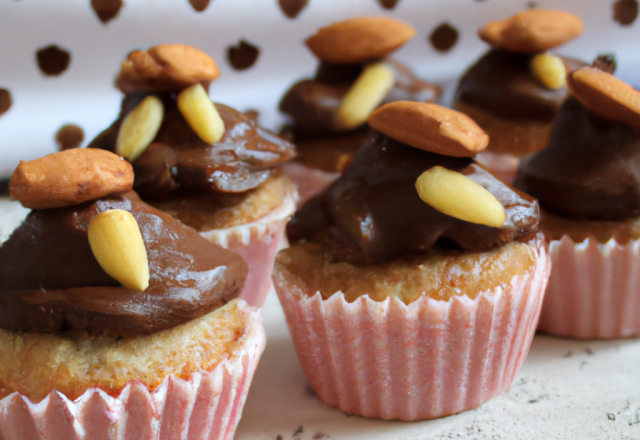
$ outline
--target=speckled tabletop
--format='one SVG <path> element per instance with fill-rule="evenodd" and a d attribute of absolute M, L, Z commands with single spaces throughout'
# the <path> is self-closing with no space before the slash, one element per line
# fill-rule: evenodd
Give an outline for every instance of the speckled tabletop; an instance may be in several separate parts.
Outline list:
<path fill-rule="evenodd" d="M 581 341 L 538 335 L 510 392 L 493 399 L 474 410 L 437 420 L 411 423 L 374 420 L 349 415 L 326 405 L 313 393 L 305 378 L 296 356 L 284 317 L 275 293 L 271 292 L 263 311 L 268 340 L 267 347 L 256 373 L 236 436 L 237 440 L 267 440 L 366 439 L 370 440 L 455 439 L 640 439 L 640 340 Z"/>

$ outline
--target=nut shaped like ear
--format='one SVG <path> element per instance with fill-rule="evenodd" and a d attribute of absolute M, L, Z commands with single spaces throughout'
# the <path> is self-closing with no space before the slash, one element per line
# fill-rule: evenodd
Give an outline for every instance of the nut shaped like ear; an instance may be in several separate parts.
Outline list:
<path fill-rule="evenodd" d="M 136 291 L 144 291 L 149 285 L 150 276 L 146 251 L 140 230 L 136 220 L 130 212 L 120 209 L 104 210 L 94 218 L 89 225 L 88 232 L 88 238 L 91 249 L 96 259 L 105 272 L 122 284 L 126 288 Z"/>
<path fill-rule="evenodd" d="M 421 199 L 437 210 L 452 217 L 472 223 L 498 228 L 502 226 L 506 220 L 506 214 L 504 208 L 496 198 L 487 190 L 476 182 L 460 173 L 443 168 L 438 165 L 420 175 L 416 182 L 416 188 Z"/>

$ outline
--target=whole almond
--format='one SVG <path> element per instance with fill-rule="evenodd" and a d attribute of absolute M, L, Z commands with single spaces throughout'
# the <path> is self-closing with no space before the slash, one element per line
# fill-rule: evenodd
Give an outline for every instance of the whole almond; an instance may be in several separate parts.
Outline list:
<path fill-rule="evenodd" d="M 506 220 L 506 214 L 504 208 L 493 194 L 476 182 L 462 174 L 439 166 L 435 166 L 422 174 L 416 181 L 416 188 L 421 199 L 437 210 L 447 215 L 472 223 L 495 227 L 501 227 Z"/>
<path fill-rule="evenodd" d="M 458 157 L 473 157 L 477 153 L 485 149 L 489 141 L 488 135 L 470 118 L 464 114 L 435 104 L 407 101 L 396 101 L 382 106 L 372 113 L 367 121 L 371 127 L 399 141 L 420 149 L 439 154 Z"/>
<path fill-rule="evenodd" d="M 495 48 L 503 48 L 511 52 L 524 53 L 535 53 L 544 52 L 566 43 L 579 36 L 583 31 L 583 24 L 579 17 L 569 13 L 555 10 L 542 10 L 534 9 L 518 13 L 507 19 L 489 23 L 478 32 L 480 38 Z"/>
<path fill-rule="evenodd" d="M 118 209 L 103 211 L 94 218 L 89 225 L 88 232 L 88 238 L 91 249 L 96 259 L 105 272 L 122 284 L 126 288 L 136 291 L 143 291 L 148 287 L 150 278 L 147 255 L 142 236 L 136 220 L 130 212 Z"/>
<path fill-rule="evenodd" d="M 415 35 L 416 31 L 413 27 L 401 21 L 384 17 L 359 17 L 334 23 L 318 30 L 316 34 L 308 38 L 305 43 L 319 60 L 327 63 L 340 64 L 357 63 L 382 57 L 392 52 L 404 44 Z"/>
<path fill-rule="evenodd" d="M 625 82 L 608 73 L 592 67 L 584 67 L 573 71 L 567 77 L 567 84 L 573 95 L 588 109 L 604 118 L 616 121 L 636 130 L 640 130 L 640 92 Z"/>
<path fill-rule="evenodd" d="M 116 153 L 132 162 L 140 156 L 152 142 L 156 136 L 162 124 L 164 113 L 164 105 L 158 96 L 150 95 L 144 98 L 133 110 L 126 115 L 121 124 L 116 142 Z"/>
<path fill-rule="evenodd" d="M 132 51 L 122 64 L 117 83 L 119 89 L 125 93 L 140 91 L 145 92 L 158 92 L 178 90 L 200 83 L 207 85 L 212 81 L 219 77 L 219 70 L 214 60 L 206 53 L 196 48 L 187 45 L 177 44 L 167 44 L 153 47 L 145 51 Z"/>
<path fill-rule="evenodd" d="M 116 154 L 104 150 L 87 148 L 85 149 L 73 149 L 51 154 L 28 162 L 21 161 L 11 177 L 10 184 L 10 191 L 12 199 L 17 200 L 26 208 L 37 209 L 47 209 L 73 205 L 96 199 L 114 193 L 128 191 L 133 187 L 134 177 L 132 166 L 125 160 Z"/>

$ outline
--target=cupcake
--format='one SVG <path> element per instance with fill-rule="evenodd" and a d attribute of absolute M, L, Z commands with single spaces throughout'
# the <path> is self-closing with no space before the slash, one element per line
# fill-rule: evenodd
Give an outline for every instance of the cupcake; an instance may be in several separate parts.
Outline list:
<path fill-rule="evenodd" d="M 382 103 L 400 100 L 435 102 L 440 99 L 440 89 L 436 86 L 418 79 L 409 68 L 388 56 L 415 35 L 415 29 L 403 22 L 385 17 L 360 17 L 334 23 L 318 30 L 316 34 L 308 38 L 305 43 L 320 63 L 313 78 L 300 80 L 286 92 L 279 105 L 280 110 L 287 116 L 289 123 L 285 130 L 295 142 L 299 153 L 296 161 L 285 166 L 286 173 L 297 183 L 300 194 L 300 204 L 329 185 L 349 162 L 352 156 L 362 145 L 368 134 L 367 118 L 372 111 Z"/>
<path fill-rule="evenodd" d="M 295 209 L 296 187 L 280 172 L 281 164 L 295 156 L 294 146 L 257 125 L 253 118 L 224 105 L 212 103 L 207 92 L 208 86 L 219 74 L 216 64 L 207 54 L 190 46 L 172 44 L 153 47 L 147 51 L 133 51 L 122 64 L 117 83 L 120 90 L 125 94 L 118 119 L 106 130 L 90 143 L 89 147 L 106 149 L 124 157 L 132 163 L 136 177 L 134 187 L 143 199 L 197 230 L 207 239 L 242 256 L 249 265 L 249 273 L 241 297 L 252 305 L 261 306 L 271 286 L 270 274 L 278 244 L 283 234 L 285 224 Z"/>
<path fill-rule="evenodd" d="M 46 438 L 136 439 L 145 438 L 233 438 L 256 365 L 265 345 L 265 336 L 258 310 L 238 298 L 249 268 L 241 257 L 206 240 L 194 230 L 140 200 L 134 191 L 132 166 L 113 153 L 92 149 L 75 149 L 20 164 L 11 178 L 11 195 L 33 211 L 0 248 L 0 399 L 0 437 L 7 439 Z"/>
<path fill-rule="evenodd" d="M 472 160 L 475 154 L 485 148 L 489 138 L 469 117 L 434 104 L 399 101 L 381 106 L 368 120 L 375 130 L 341 177 L 323 193 L 312 199 L 295 214 L 286 231 L 292 246 L 277 253 L 273 282 L 282 305 L 304 373 L 319 397 L 326 403 L 353 414 L 386 419 L 416 420 L 440 417 L 474 408 L 488 399 L 508 390 L 529 348 L 536 325 L 549 270 L 548 254 L 543 236 L 537 232 L 539 213 L 537 201 L 505 184 Z"/>
<path fill-rule="evenodd" d="M 539 325 L 540 330 L 551 334 L 580 338 L 620 338 L 640 335 L 640 320 L 635 312 L 640 305 L 640 180 L 640 93 L 604 69 L 606 65 L 598 63 L 598 67 L 585 67 L 568 74 L 568 84 L 573 96 L 562 106 L 550 135 L 549 147 L 520 164 L 516 186 L 539 198 L 542 207 L 541 228 L 549 240 L 553 267 Z"/>
<path fill-rule="evenodd" d="M 454 99 L 454 108 L 469 115 L 488 133 L 490 140 L 487 150 L 478 156 L 477 160 L 508 182 L 513 182 L 520 157 L 545 148 L 553 121 L 568 92 L 565 79 L 567 72 L 585 65 L 581 61 L 556 55 L 548 52 L 579 36 L 584 29 L 580 18 L 566 12 L 535 9 L 519 13 L 505 20 L 491 22 L 479 31 L 479 37 L 493 48 L 480 58 L 461 78 Z"/>

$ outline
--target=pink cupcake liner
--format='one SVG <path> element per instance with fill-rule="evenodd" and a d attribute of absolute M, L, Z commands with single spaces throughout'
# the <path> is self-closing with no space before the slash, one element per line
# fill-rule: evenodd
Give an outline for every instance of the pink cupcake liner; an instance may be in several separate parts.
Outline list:
<path fill-rule="evenodd" d="M 614 240 L 601 244 L 594 238 L 588 238 L 580 243 L 576 243 L 566 235 L 560 240 L 551 241 L 550 250 L 553 266 L 538 328 L 541 331 L 551 334 L 579 338 L 614 338 L 640 336 L 640 245 L 640 240 L 631 241 L 628 245 L 621 245 Z"/>
<path fill-rule="evenodd" d="M 129 381 L 117 398 L 113 397 L 96 388 L 88 390 L 75 401 L 71 401 L 54 389 L 41 403 L 35 404 L 19 393 L 14 393 L 0 400 L 0 440 L 117 440 L 223 439 L 228 440 L 233 438 L 256 366 L 265 346 L 265 335 L 259 311 L 246 307 L 247 323 L 240 347 L 230 358 L 224 360 L 211 371 L 202 371 L 191 375 L 188 380 L 167 376 L 158 388 L 151 393 L 146 385 L 139 381 Z"/>
<path fill-rule="evenodd" d="M 289 162 L 283 165 L 283 173 L 287 176 L 297 185 L 299 196 L 298 206 L 302 206 L 307 201 L 327 188 L 341 175 L 337 172 L 330 172 L 324 171 L 310 167 L 298 162 Z"/>
<path fill-rule="evenodd" d="M 208 240 L 240 255 L 248 263 L 249 271 L 244 286 L 239 298 L 243 299 L 250 305 L 257 307 L 262 307 L 272 286 L 271 274 L 277 250 L 281 248 L 286 224 L 296 210 L 297 193 L 293 192 L 288 195 L 280 206 L 264 217 L 252 223 L 216 230 L 201 232 L 202 236 Z"/>
<path fill-rule="evenodd" d="M 284 271 L 274 273 L 274 284 L 285 313 L 301 365 L 311 385 L 322 400 L 346 412 L 376 418 L 410 420 L 429 419 L 457 413 L 477 407 L 485 401 L 509 389 L 527 353 L 534 334 L 550 269 L 550 261 L 541 233 L 535 241 L 537 260 L 534 268 L 523 275 L 514 277 L 507 289 L 499 287 L 481 293 L 474 299 L 464 296 L 438 301 L 424 296 L 408 305 L 394 296 L 377 303 L 365 295 L 352 303 L 346 302 L 342 293 L 338 292 L 326 300 L 301 283 L 296 276 Z"/>
<path fill-rule="evenodd" d="M 476 155 L 475 160 L 489 170 L 497 177 L 509 184 L 513 184 L 516 178 L 518 166 L 520 161 L 518 157 L 509 154 L 495 153 L 487 151 L 484 151 Z"/>

